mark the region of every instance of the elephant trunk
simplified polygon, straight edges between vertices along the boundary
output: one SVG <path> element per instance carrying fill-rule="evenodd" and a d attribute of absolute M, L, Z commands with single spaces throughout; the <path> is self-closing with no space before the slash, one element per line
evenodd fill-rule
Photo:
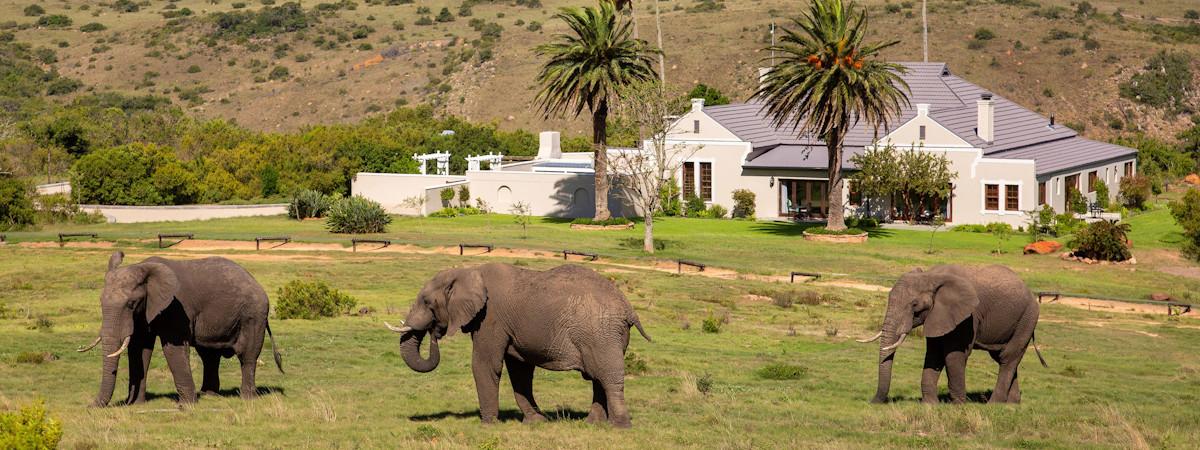
<path fill-rule="evenodd" d="M 912 317 L 896 317 L 906 315 L 903 311 L 893 314 L 890 307 L 889 312 L 885 320 L 879 341 L 878 379 L 877 390 L 871 403 L 887 403 L 889 394 L 893 364 L 895 353 L 903 339 L 911 329 Z"/>
<path fill-rule="evenodd" d="M 104 355 L 102 365 L 100 389 L 98 394 L 93 404 L 98 407 L 103 407 L 108 405 L 112 397 L 115 385 L 117 368 L 118 368 L 120 357 L 118 350 L 122 343 L 115 338 L 105 338 L 103 344 Z"/>
<path fill-rule="evenodd" d="M 427 332 L 423 330 L 412 330 L 401 335 L 400 342 L 400 348 L 402 357 L 406 364 L 414 371 L 423 373 L 430 372 L 438 367 L 440 360 L 440 355 L 437 338 L 432 336 L 429 347 L 429 358 L 422 358 L 420 354 L 420 346 Z"/>

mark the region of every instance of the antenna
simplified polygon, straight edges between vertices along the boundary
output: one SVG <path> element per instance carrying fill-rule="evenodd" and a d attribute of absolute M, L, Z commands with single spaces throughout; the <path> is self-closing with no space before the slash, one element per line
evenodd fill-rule
<path fill-rule="evenodd" d="M 926 6 L 927 0 L 922 0 L 922 12 L 923 56 L 923 62 L 929 62 L 928 39 L 928 31 L 927 12 Z"/>
<path fill-rule="evenodd" d="M 772 66 L 776 65 L 775 54 L 775 50 L 774 48 L 776 44 L 775 38 L 776 26 L 773 19 L 770 25 L 771 47 L 772 47 L 771 56 Z"/>

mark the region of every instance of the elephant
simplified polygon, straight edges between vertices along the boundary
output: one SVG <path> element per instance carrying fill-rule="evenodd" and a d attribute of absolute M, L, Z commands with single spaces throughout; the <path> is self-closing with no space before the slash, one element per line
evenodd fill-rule
<path fill-rule="evenodd" d="M 965 370 L 968 357 L 973 349 L 986 350 L 1000 366 L 997 381 L 988 403 L 1019 403 L 1021 396 L 1018 380 L 1018 367 L 1028 347 L 1032 342 L 1041 365 L 1047 366 L 1034 341 L 1034 333 L 1039 314 L 1039 303 L 1017 274 L 1005 266 L 967 267 L 956 265 L 941 265 L 924 272 L 919 268 L 901 276 L 890 292 L 881 331 L 873 337 L 859 342 L 880 341 L 877 390 L 871 402 L 882 403 L 888 400 L 892 365 L 896 350 L 913 327 L 922 326 L 927 345 L 921 384 L 922 403 L 937 403 L 938 382 L 942 370 L 946 369 L 951 402 L 965 403 Z"/>
<path fill-rule="evenodd" d="M 470 334 L 472 341 L 472 369 L 483 424 L 494 423 L 498 417 L 498 385 L 502 368 L 506 366 L 516 401 L 526 423 L 545 421 L 533 396 L 532 383 L 535 367 L 556 371 L 577 370 L 592 384 L 593 399 L 587 419 L 591 423 L 610 422 L 614 427 L 631 427 L 630 415 L 624 400 L 624 354 L 628 346 L 631 326 L 635 326 L 644 339 L 650 341 L 630 303 L 611 281 L 589 269 L 574 265 L 564 265 L 545 271 L 526 270 L 509 264 L 492 263 L 473 267 L 448 269 L 438 273 L 423 286 L 400 328 L 384 323 L 390 329 L 401 334 L 399 344 L 402 358 L 412 370 L 423 373 L 434 370 L 439 364 L 438 340 L 459 331 Z M 431 336 L 428 358 L 421 357 L 420 348 L 426 334 Z"/>
<path fill-rule="evenodd" d="M 146 377 L 156 337 L 160 342 L 181 403 L 195 403 L 196 396 L 190 363 L 189 347 L 195 347 L 203 365 L 202 393 L 216 393 L 219 389 L 219 359 L 239 356 L 242 378 L 240 394 L 243 399 L 256 397 L 255 373 L 265 334 L 270 338 L 276 366 L 283 373 L 282 363 L 268 324 L 268 297 L 261 285 L 242 267 L 227 259 L 217 257 L 180 261 L 151 257 L 140 263 L 120 267 L 125 254 L 118 250 L 110 258 L 100 299 L 102 320 L 99 336 L 90 345 L 77 349 L 83 353 L 102 343 L 104 352 L 100 388 L 92 406 L 107 407 L 113 393 L 117 368 L 121 354 L 128 350 L 129 389 L 125 405 L 146 401 Z"/>

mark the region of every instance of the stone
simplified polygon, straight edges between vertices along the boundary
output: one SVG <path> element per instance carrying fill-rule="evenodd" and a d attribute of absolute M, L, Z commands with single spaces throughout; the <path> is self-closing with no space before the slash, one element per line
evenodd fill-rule
<path fill-rule="evenodd" d="M 1027 245 L 1024 249 L 1024 254 L 1037 254 L 1042 255 L 1054 253 L 1061 249 L 1063 245 L 1055 241 L 1038 241 Z"/>
<path fill-rule="evenodd" d="M 1193 173 L 1188 175 L 1184 178 L 1184 182 L 1196 186 L 1200 186 L 1200 175 L 1196 174 L 1197 173 Z"/>

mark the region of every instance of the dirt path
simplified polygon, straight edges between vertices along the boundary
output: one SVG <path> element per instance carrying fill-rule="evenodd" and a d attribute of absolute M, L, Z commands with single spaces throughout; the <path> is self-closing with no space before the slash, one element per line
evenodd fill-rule
<path fill-rule="evenodd" d="M 1109 300 L 1101 300 L 1073 297 L 1063 297 L 1058 300 L 1050 304 L 1061 304 L 1091 311 L 1112 312 L 1134 314 L 1163 314 L 1167 312 L 1167 304 L 1158 305 L 1154 304 L 1132 303 Z M 1194 310 L 1183 314 L 1192 317 L 1198 316 Z"/>

